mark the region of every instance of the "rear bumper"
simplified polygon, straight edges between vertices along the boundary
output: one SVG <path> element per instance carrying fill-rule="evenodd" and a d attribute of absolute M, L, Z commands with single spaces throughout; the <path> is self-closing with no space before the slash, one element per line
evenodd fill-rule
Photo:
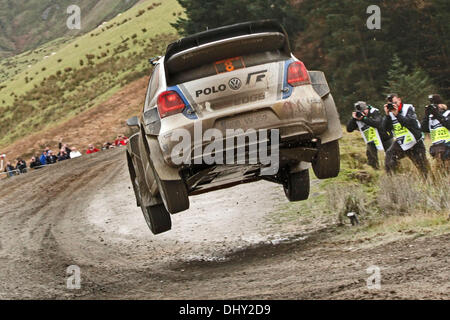
<path fill-rule="evenodd" d="M 178 166 L 180 161 L 173 161 L 172 157 L 173 151 L 179 151 L 181 140 L 184 143 L 189 142 L 190 157 L 185 157 L 193 163 L 194 155 L 203 155 L 206 147 L 211 144 L 211 139 L 206 139 L 205 135 L 210 138 L 211 134 L 218 138 L 217 145 L 222 147 L 215 151 L 222 151 L 226 149 L 226 138 L 235 135 L 242 135 L 253 131 L 278 129 L 280 142 L 309 142 L 314 139 L 321 140 L 321 136 L 326 136 L 328 140 L 337 140 L 342 136 L 342 132 L 330 132 L 330 128 L 341 128 L 339 123 L 330 124 L 330 121 L 339 122 L 339 118 L 330 118 L 328 108 L 324 100 L 319 97 L 312 87 L 309 85 L 296 88 L 290 98 L 268 105 L 263 102 L 249 107 L 238 108 L 234 107 L 208 117 L 196 120 L 186 120 L 182 114 L 172 116 L 170 120 L 171 129 L 167 124 L 163 124 L 161 132 L 158 139 L 165 162 L 171 166 Z M 231 132 L 235 130 L 243 130 L 239 133 Z M 309 151 L 306 158 L 311 158 Z M 331 107 L 335 108 L 334 103 Z"/>

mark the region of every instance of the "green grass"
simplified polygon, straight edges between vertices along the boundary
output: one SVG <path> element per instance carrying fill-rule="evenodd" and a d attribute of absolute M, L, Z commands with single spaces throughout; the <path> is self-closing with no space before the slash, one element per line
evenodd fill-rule
<path fill-rule="evenodd" d="M 96 105 L 112 95 L 124 85 L 149 73 L 151 69 L 147 58 L 163 54 L 167 45 L 177 38 L 175 31 L 169 24 L 182 14 L 181 8 L 176 0 L 160 0 L 160 2 L 146 1 L 139 4 L 96 29 L 61 46 L 55 54 L 39 61 L 30 67 L 25 69 L 11 79 L 0 84 L 0 121 L 5 124 L 0 130 L 0 146 L 5 146 L 30 133 L 52 126 Z M 36 51 L 42 54 L 44 47 Z M 47 51 L 56 47 L 49 45 Z M 81 59 L 84 65 L 79 65 Z"/>
<path fill-rule="evenodd" d="M 0 0 L 0 19 L 2 27 L 0 29 L 0 56 L 7 56 L 13 54 L 17 54 L 27 50 L 32 50 L 43 44 L 62 37 L 72 37 L 89 31 L 104 21 L 109 20 L 114 17 L 117 13 L 125 11 L 134 5 L 139 0 L 98 0 L 94 1 L 90 0 L 60 0 L 56 1 L 52 0 Z M 69 15 L 66 10 L 69 6 L 75 4 L 81 9 L 81 30 L 71 30 L 65 26 Z"/>
<path fill-rule="evenodd" d="M 449 176 L 441 176 L 435 181 L 429 180 L 425 183 L 416 175 L 415 170 L 408 159 L 402 160 L 402 169 L 399 175 L 388 178 L 383 170 L 376 171 L 366 164 L 365 151 L 365 144 L 357 131 L 351 134 L 345 133 L 343 138 L 340 142 L 341 152 L 341 171 L 338 177 L 319 181 L 310 169 L 312 179 L 310 197 L 307 201 L 287 203 L 283 204 L 269 216 L 268 221 L 273 224 L 282 224 L 286 223 L 300 226 L 318 222 L 336 226 L 335 240 L 340 241 L 368 239 L 379 241 L 388 241 L 402 237 L 414 237 L 429 234 L 438 234 L 450 232 L 450 205 L 446 197 L 448 193 Z M 339 215 L 343 215 L 345 199 L 351 195 L 355 196 L 363 212 L 360 216 L 361 225 L 351 228 L 348 218 L 343 218 L 344 225 L 339 228 Z M 397 203 L 389 199 L 390 192 L 404 192 L 406 198 Z M 393 186 L 402 185 L 402 190 L 392 190 Z M 384 160 L 383 153 L 378 154 Z M 416 198 L 415 194 L 424 195 Z M 429 145 L 428 138 L 425 143 Z"/>
<path fill-rule="evenodd" d="M 57 51 L 71 40 L 67 38 L 60 38 L 58 39 L 54 40 L 47 43 L 34 50 L 27 51 L 21 54 L 11 57 L 5 58 L 0 61 L 0 83 L 10 80 L 14 79 L 14 77 L 19 75 L 26 70 L 25 74 L 31 74 L 27 69 L 33 66 L 44 59 L 44 57 L 51 55 L 51 53 Z"/>

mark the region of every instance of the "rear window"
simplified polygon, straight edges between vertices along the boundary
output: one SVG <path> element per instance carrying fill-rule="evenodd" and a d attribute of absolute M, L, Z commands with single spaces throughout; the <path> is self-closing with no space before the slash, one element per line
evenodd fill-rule
<path fill-rule="evenodd" d="M 265 33 L 248 35 L 236 37 L 209 43 L 183 51 L 171 56 L 166 62 L 167 82 L 170 86 L 222 73 L 229 72 L 257 65 L 289 59 L 290 57 L 290 52 L 286 52 L 286 48 L 285 44 L 287 40 L 284 34 L 277 32 L 267 32 Z"/>

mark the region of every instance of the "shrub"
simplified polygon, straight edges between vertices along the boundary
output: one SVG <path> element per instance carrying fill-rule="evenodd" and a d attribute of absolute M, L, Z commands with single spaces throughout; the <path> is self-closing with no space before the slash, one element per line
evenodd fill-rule
<path fill-rule="evenodd" d="M 424 211 L 422 212 L 435 211 L 439 212 L 450 209 L 450 201 L 447 196 L 450 191 L 449 176 L 443 173 L 435 176 L 434 179 L 429 179 L 425 181 L 417 174 L 406 173 L 393 176 L 383 176 L 380 180 L 380 190 L 378 194 L 378 205 L 384 215 L 404 215 L 416 211 Z"/>

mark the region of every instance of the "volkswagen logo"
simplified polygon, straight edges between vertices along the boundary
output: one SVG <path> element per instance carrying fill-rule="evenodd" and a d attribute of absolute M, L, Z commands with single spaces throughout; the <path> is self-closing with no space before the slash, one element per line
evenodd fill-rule
<path fill-rule="evenodd" d="M 239 90 L 241 87 L 242 83 L 240 79 L 238 78 L 232 78 L 229 82 L 229 87 L 233 90 Z"/>

